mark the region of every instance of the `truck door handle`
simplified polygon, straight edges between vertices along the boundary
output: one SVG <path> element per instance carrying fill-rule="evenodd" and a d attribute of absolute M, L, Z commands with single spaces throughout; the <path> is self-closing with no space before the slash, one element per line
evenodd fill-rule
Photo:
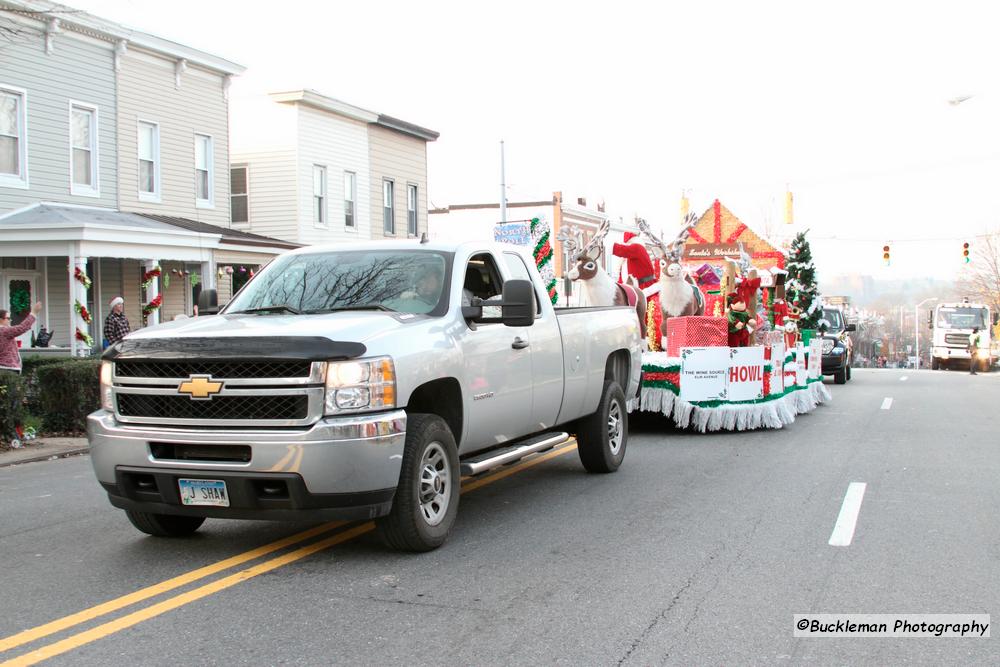
<path fill-rule="evenodd" d="M 512 349 L 526 349 L 531 344 L 527 341 L 519 337 L 515 337 L 512 343 Z"/>

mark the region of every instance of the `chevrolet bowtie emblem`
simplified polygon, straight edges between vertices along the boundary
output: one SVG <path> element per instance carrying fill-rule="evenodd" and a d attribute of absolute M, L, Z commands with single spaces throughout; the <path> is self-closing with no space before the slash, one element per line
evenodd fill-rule
<path fill-rule="evenodd" d="M 213 395 L 217 394 L 222 390 L 223 382 L 213 381 L 210 375 L 196 375 L 181 383 L 178 388 L 178 393 L 187 395 L 194 400 L 210 400 Z"/>

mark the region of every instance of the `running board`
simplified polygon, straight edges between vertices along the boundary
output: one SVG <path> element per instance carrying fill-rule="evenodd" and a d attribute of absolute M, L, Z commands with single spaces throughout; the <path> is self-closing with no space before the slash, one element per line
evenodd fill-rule
<path fill-rule="evenodd" d="M 469 459 L 462 461 L 460 469 L 463 476 L 479 474 L 506 464 L 517 461 L 529 455 L 553 448 L 569 440 L 570 436 L 564 432 L 559 433 L 548 433 L 531 438 L 518 444 L 486 452 Z"/>

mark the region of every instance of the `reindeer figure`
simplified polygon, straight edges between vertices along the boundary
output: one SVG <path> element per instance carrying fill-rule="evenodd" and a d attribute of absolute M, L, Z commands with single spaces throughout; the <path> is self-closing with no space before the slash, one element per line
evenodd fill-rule
<path fill-rule="evenodd" d="M 560 233 L 559 238 L 575 259 L 566 275 L 572 280 L 582 282 L 583 293 L 589 306 L 633 306 L 639 319 L 641 339 L 646 340 L 646 297 L 636 284 L 619 285 L 607 272 L 601 269 L 598 260 L 603 253 L 603 241 L 610 228 L 610 223 L 606 220 L 595 235 L 581 250 L 576 240 Z"/>
<path fill-rule="evenodd" d="M 695 214 L 689 214 L 685 220 L 685 227 L 669 246 L 653 234 L 647 222 L 642 219 L 638 220 L 639 229 L 658 246 L 662 253 L 659 286 L 660 304 L 664 321 L 671 317 L 703 315 L 705 307 L 704 297 L 692 278 L 683 268 L 680 263 L 684 245 L 697 221 Z"/>

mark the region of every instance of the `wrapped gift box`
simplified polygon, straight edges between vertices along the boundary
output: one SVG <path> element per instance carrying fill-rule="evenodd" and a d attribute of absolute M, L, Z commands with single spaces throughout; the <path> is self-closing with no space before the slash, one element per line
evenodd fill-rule
<path fill-rule="evenodd" d="M 723 317 L 689 316 L 669 318 L 664 322 L 667 355 L 673 357 L 680 356 L 680 348 L 685 347 L 701 347 L 728 346 L 728 321 Z"/>

